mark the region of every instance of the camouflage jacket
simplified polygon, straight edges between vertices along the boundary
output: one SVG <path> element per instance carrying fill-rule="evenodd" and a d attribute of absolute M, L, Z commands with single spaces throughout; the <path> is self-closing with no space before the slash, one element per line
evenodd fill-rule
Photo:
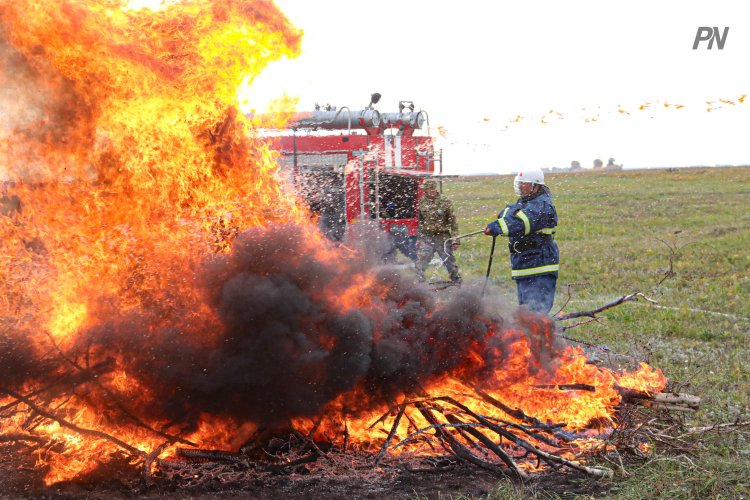
<path fill-rule="evenodd" d="M 434 199 L 430 199 L 425 196 L 419 199 L 418 214 L 418 229 L 420 234 L 431 235 L 443 235 L 458 236 L 458 227 L 455 215 L 451 201 L 439 195 Z"/>

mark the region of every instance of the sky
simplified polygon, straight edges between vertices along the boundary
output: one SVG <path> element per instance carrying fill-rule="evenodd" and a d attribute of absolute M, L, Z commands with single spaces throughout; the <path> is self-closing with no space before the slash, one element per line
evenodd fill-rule
<path fill-rule="evenodd" d="M 373 3 L 356 0 L 276 0 L 277 5 L 297 27 L 304 31 L 301 56 L 272 63 L 251 85 L 247 106 L 262 112 L 270 100 L 285 94 L 298 99 L 298 111 L 311 111 L 316 103 L 363 109 L 374 91 L 384 96 L 376 107 L 381 112 L 397 111 L 399 100 L 409 100 L 428 113 L 431 134 L 443 150 L 445 172 L 454 174 L 507 173 L 526 167 L 568 167 L 574 159 L 589 168 L 597 157 L 605 162 L 611 157 L 626 168 L 750 164 L 750 96 L 750 45 L 750 3 L 746 0 L 720 1 L 582 1 L 382 0 Z M 692 50 L 699 26 L 729 28 L 721 50 L 716 43 L 710 51 L 705 41 Z"/>

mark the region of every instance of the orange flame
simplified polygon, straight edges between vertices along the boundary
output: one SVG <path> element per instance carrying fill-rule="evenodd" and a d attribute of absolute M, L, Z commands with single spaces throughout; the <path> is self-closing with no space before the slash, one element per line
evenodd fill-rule
<path fill-rule="evenodd" d="M 0 216 L 0 285 L 10 291 L 0 304 L 0 316 L 18 318 L 20 331 L 33 331 L 32 341 L 40 353 L 49 351 L 51 340 L 62 350 L 75 343 L 78 333 L 109 316 L 135 310 L 148 311 L 155 325 L 168 320 L 179 304 L 192 303 L 197 322 L 205 324 L 213 315 L 195 291 L 190 274 L 202 257 L 224 247 L 234 232 L 220 228 L 227 219 L 236 230 L 300 216 L 294 200 L 275 179 L 276 165 L 272 151 L 256 139 L 235 107 L 239 83 L 252 81 L 269 61 L 298 54 L 301 35 L 270 1 L 191 1 L 164 4 L 150 10 L 121 0 L 47 2 L 14 0 L 1 3 L 3 83 L 17 92 L 5 98 L 15 112 L 0 129 L 0 154 L 4 161 L 0 177 L 16 182 L 13 191 L 24 202 L 21 221 Z M 53 424 L 44 429 L 76 453 L 55 454 L 48 481 L 57 481 L 90 468 L 96 457 L 115 448 Z M 65 417 L 80 426 L 95 429 L 111 427 L 106 416 L 80 405 Z M 121 371 L 103 380 L 131 395 L 141 389 Z M 145 431 L 129 435 L 117 434 L 142 450 L 152 449 L 158 442 Z"/>

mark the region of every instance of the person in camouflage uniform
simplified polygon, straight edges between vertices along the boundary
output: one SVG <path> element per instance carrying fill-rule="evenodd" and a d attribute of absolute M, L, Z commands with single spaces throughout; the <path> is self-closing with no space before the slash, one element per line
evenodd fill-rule
<path fill-rule="evenodd" d="M 458 267 L 451 251 L 458 246 L 458 242 L 453 243 L 446 254 L 444 247 L 446 240 L 458 235 L 458 227 L 451 200 L 440 195 L 437 190 L 437 183 L 433 180 L 427 180 L 422 183 L 423 195 L 419 200 L 418 211 L 418 227 L 417 258 L 415 264 L 418 280 L 425 281 L 424 270 L 431 260 L 435 252 L 437 252 L 449 274 L 451 281 L 455 283 L 461 283 Z"/>

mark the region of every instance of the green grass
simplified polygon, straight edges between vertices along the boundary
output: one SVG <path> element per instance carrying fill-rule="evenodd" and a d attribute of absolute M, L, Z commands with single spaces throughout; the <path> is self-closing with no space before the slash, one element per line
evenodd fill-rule
<path fill-rule="evenodd" d="M 688 418 L 688 424 L 703 425 L 719 421 L 750 420 L 750 168 L 703 168 L 547 175 L 560 219 L 556 237 L 561 253 L 561 266 L 554 312 L 566 302 L 566 284 L 587 283 L 574 288 L 566 312 L 591 309 L 632 291 L 641 291 L 659 302 L 660 310 L 642 302 L 625 304 L 602 314 L 603 322 L 580 326 L 567 332 L 578 338 L 606 345 L 619 353 L 649 353 L 651 363 L 662 369 L 669 380 L 682 384 L 682 390 L 703 397 L 701 409 Z M 615 481 L 609 495 L 626 498 L 737 498 L 750 493 L 750 443 L 737 436 L 709 439 L 697 457 L 687 459 L 671 457 L 658 448 L 653 461 L 632 469 L 633 476 Z M 455 204 L 461 234 L 483 228 L 505 204 L 514 201 L 511 176 L 447 179 L 443 191 Z M 464 278 L 484 279 L 491 239 L 480 235 L 465 239 L 456 254 Z M 497 292 L 515 304 L 515 288 L 510 279 L 507 246 L 499 239 L 491 276 Z M 512 497 L 524 493 L 500 484 L 496 498 Z M 671 264 L 675 274 L 658 285 Z M 530 497 L 548 494 L 537 489 L 525 491 Z"/>

